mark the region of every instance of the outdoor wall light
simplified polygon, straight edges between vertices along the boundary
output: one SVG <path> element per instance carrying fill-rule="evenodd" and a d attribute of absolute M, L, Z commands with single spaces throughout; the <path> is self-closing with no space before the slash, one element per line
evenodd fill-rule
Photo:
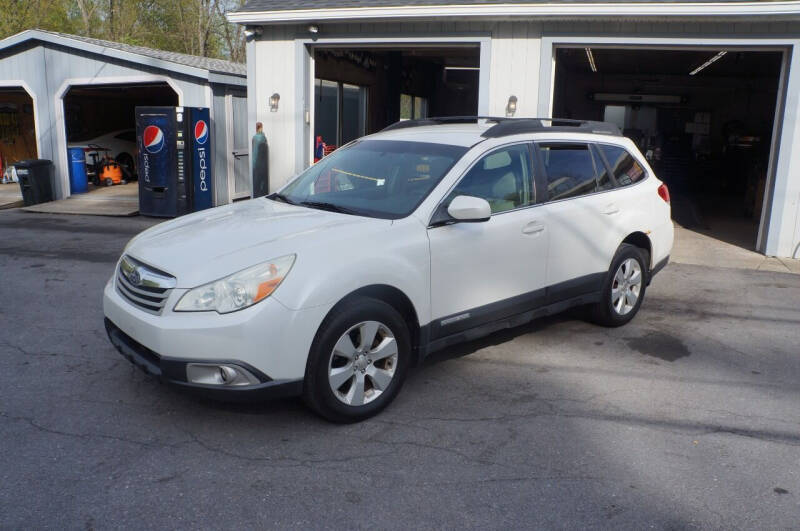
<path fill-rule="evenodd" d="M 250 38 L 255 36 L 260 37 L 263 32 L 263 28 L 260 26 L 247 26 L 244 33 L 246 38 Z"/>
<path fill-rule="evenodd" d="M 319 32 L 319 26 L 315 25 L 311 24 L 313 25 L 309 25 L 308 28 L 309 33 L 314 34 L 320 33 Z"/>
<path fill-rule="evenodd" d="M 270 112 L 276 112 L 278 111 L 280 96 L 278 93 L 274 93 L 269 99 L 269 104 Z"/>
<path fill-rule="evenodd" d="M 506 117 L 512 117 L 515 115 L 517 108 L 517 104 L 518 100 L 515 95 L 511 95 L 508 100 L 506 108 Z"/>

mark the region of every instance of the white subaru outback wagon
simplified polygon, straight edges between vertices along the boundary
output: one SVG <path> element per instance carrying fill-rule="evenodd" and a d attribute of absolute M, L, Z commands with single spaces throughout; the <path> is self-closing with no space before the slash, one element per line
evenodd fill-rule
<path fill-rule="evenodd" d="M 344 422 L 361 420 L 377 413 L 398 395 L 409 367 L 436 350 L 579 305 L 590 305 L 594 321 L 605 326 L 622 326 L 636 315 L 653 275 L 667 264 L 673 241 L 669 194 L 632 142 L 611 124 L 560 120 L 451 118 L 400 122 L 379 133 L 356 140 L 313 165 L 272 195 L 185 216 L 144 231 L 130 241 L 104 291 L 105 324 L 111 341 L 126 358 L 163 381 L 225 399 L 302 395 L 313 409 L 328 419 Z"/>

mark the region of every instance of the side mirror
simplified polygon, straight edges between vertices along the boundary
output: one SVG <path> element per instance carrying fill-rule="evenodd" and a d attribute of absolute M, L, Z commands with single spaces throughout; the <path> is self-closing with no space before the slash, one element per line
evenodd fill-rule
<path fill-rule="evenodd" d="M 463 222 L 479 222 L 488 221 L 491 216 L 491 208 L 489 203 L 484 199 L 472 196 L 461 195 L 454 198 L 450 203 L 447 209 L 448 214 L 455 220 Z"/>

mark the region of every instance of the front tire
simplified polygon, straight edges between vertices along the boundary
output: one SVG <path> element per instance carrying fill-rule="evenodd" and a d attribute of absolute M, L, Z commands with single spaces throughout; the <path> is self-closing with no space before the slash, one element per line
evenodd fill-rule
<path fill-rule="evenodd" d="M 306 403 L 317 413 L 329 420 L 342 423 L 361 421 L 377 414 L 395 398 L 403 384 L 411 358 L 411 345 L 408 327 L 400 314 L 391 306 L 377 299 L 359 297 L 348 301 L 334 311 L 323 321 L 312 345 L 307 366 L 303 393 Z"/>
<path fill-rule="evenodd" d="M 594 321 L 598 324 L 609 327 L 619 327 L 631 321 L 638 312 L 644 298 L 647 285 L 648 266 L 650 259 L 647 251 L 638 247 L 623 243 L 618 250 L 611 264 L 601 295 L 600 301 L 593 307 L 592 316 Z"/>

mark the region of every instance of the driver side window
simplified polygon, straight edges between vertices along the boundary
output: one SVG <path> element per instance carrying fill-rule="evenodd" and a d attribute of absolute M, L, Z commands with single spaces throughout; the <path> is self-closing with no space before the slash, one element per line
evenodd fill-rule
<path fill-rule="evenodd" d="M 474 196 L 484 199 L 489 203 L 493 214 L 499 213 L 530 205 L 534 202 L 531 173 L 530 152 L 527 144 L 518 144 L 498 149 L 486 155 L 475 164 L 454 188 L 445 204 L 449 204 L 452 199 L 460 195 Z"/>

